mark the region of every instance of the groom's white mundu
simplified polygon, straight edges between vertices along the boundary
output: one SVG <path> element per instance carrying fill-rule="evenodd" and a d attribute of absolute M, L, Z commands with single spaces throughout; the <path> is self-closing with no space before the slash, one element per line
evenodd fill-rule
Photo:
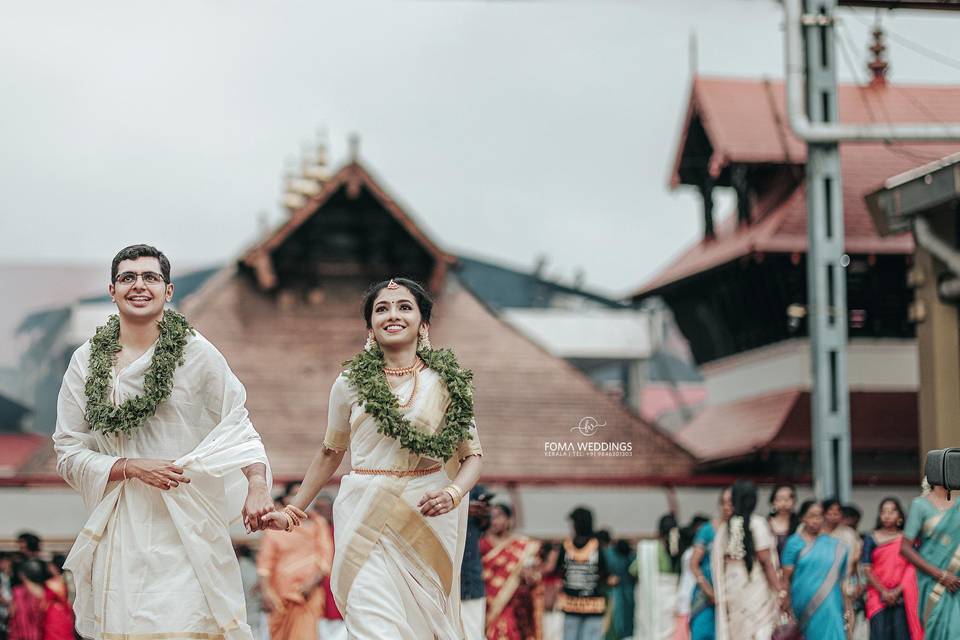
<path fill-rule="evenodd" d="M 250 640 L 239 569 L 229 534 L 230 524 L 243 518 L 248 530 L 261 528 L 260 517 L 274 509 L 269 496 L 270 474 L 265 450 L 245 408 L 245 390 L 215 347 L 191 328 L 181 314 L 162 308 L 172 295 L 167 257 L 152 247 L 137 245 L 123 249 L 113 261 L 111 292 L 120 312 L 73 354 L 60 391 L 54 440 L 60 475 L 81 494 L 91 514 L 65 563 L 75 576 L 77 628 L 83 636 L 98 639 L 220 638 Z"/>

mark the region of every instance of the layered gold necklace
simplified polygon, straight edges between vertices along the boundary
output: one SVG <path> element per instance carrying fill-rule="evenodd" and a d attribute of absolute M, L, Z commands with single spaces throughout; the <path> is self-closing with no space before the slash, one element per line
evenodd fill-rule
<path fill-rule="evenodd" d="M 423 363 L 421 359 L 417 357 L 414 364 L 409 367 L 397 368 L 384 367 L 383 370 L 387 376 L 402 377 L 412 373 L 414 377 L 413 380 L 413 389 L 409 397 L 406 401 L 401 401 L 399 396 L 397 397 L 399 408 L 404 409 L 411 406 L 416 396 L 419 383 L 419 372 L 422 368 Z"/>

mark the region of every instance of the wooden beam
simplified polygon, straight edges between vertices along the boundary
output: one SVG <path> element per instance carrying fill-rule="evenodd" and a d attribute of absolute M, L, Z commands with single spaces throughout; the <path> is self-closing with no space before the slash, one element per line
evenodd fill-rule
<path fill-rule="evenodd" d="M 916 268 L 920 275 L 914 279 L 919 285 L 915 293 L 916 309 L 919 314 L 917 328 L 920 370 L 919 408 L 920 418 L 920 460 L 924 461 L 926 452 L 932 449 L 956 446 L 960 443 L 960 318 L 957 306 L 943 303 L 939 298 L 937 290 L 939 278 L 946 270 L 943 264 L 918 245 L 916 251 Z M 935 232 L 942 238 L 955 238 L 957 229 L 954 211 L 944 211 L 928 215 L 927 219 Z"/>

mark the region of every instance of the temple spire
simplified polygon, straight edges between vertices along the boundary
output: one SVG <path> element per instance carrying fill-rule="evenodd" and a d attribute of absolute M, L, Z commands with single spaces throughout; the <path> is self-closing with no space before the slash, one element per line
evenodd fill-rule
<path fill-rule="evenodd" d="M 887 86 L 887 73 L 889 69 L 889 64 L 885 57 L 885 53 L 887 48 L 884 41 L 884 33 L 878 13 L 876 22 L 872 31 L 873 41 L 869 48 L 872 54 L 868 67 L 872 75 L 869 87 L 875 88 L 881 88 Z"/>

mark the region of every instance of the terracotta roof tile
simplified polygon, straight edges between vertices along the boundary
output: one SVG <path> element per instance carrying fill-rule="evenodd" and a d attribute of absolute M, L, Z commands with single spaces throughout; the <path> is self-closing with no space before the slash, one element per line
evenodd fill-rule
<path fill-rule="evenodd" d="M 49 438 L 34 434 L 19 433 L 15 434 L 0 434 L 0 477 L 10 477 L 18 474 L 20 470 L 28 466 L 39 455 L 44 455 L 44 445 L 52 451 L 52 445 Z"/>
<path fill-rule="evenodd" d="M 713 462 L 742 457 L 758 451 L 809 452 L 811 448 L 810 392 L 799 389 L 790 389 L 707 408 L 677 434 L 675 438 L 702 462 Z M 884 452 L 902 452 L 916 449 L 918 439 L 917 397 L 915 392 L 893 392 L 855 391 L 850 393 L 851 439 L 853 451 Z"/>

